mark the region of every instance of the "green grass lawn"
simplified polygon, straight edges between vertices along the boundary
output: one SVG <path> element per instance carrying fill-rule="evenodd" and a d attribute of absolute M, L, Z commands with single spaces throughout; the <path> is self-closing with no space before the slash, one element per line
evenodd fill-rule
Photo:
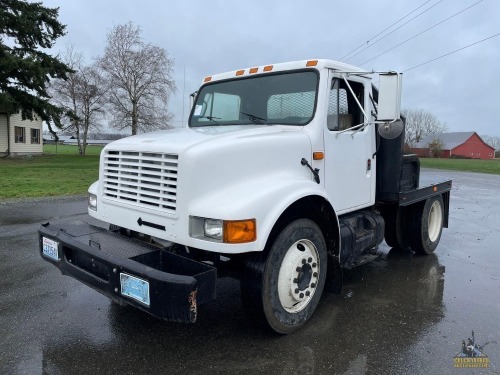
<path fill-rule="evenodd" d="M 473 159 L 451 159 L 429 158 L 420 158 L 420 162 L 422 167 L 427 168 L 432 168 L 452 170 L 485 173 L 496 174 L 500 174 L 500 159 L 487 160 Z"/>
<path fill-rule="evenodd" d="M 43 150 L 44 154 L 74 154 L 72 155 L 78 154 L 78 147 L 75 145 L 57 145 L 47 144 L 43 146 Z M 89 146 L 89 144 L 86 148 L 86 155 L 99 155 L 103 147 L 101 146 L 93 146 L 95 145 Z"/>
<path fill-rule="evenodd" d="M 31 157 L 11 158 L 0 159 L 0 199 L 32 197 L 55 196 L 85 194 L 89 186 L 98 179 L 99 155 L 103 147 L 93 146 L 87 147 L 87 155 L 83 156 L 78 155 L 78 150 L 76 146 L 57 146 L 57 155 L 55 145 L 44 145 L 44 155 Z"/>

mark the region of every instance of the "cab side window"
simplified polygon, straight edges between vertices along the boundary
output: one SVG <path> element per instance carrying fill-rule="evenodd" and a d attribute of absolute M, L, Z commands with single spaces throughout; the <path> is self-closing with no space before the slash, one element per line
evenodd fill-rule
<path fill-rule="evenodd" d="M 333 79 L 330 89 L 327 118 L 327 126 L 329 130 L 336 131 L 346 130 L 356 125 L 363 123 L 364 119 L 363 114 L 351 92 L 344 81 L 339 79 Z M 364 105 L 364 90 L 363 85 L 364 84 L 352 81 L 348 81 L 358 100 L 363 107 Z"/>

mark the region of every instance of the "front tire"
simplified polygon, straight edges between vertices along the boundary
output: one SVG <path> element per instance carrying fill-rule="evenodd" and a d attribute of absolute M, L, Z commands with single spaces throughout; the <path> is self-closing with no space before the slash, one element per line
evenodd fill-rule
<path fill-rule="evenodd" d="M 444 204 L 441 196 L 435 196 L 426 200 L 424 204 L 417 205 L 413 212 L 411 224 L 412 229 L 410 239 L 410 248 L 416 253 L 422 255 L 427 255 L 434 252 L 440 240 L 441 235 L 444 222 Z"/>
<path fill-rule="evenodd" d="M 319 227 L 309 219 L 299 219 L 289 224 L 282 230 L 268 249 L 267 257 L 262 257 L 260 262 L 252 261 L 247 266 L 241 286 L 243 299 L 246 306 L 260 307 L 268 323 L 273 330 L 279 333 L 286 334 L 294 331 L 303 326 L 312 315 L 318 305 L 325 283 L 327 271 L 327 253 L 325 240 Z"/>

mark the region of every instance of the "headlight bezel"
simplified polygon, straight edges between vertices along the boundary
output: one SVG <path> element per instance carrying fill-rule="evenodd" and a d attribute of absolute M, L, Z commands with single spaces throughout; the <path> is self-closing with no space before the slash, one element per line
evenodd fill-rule
<path fill-rule="evenodd" d="M 97 211 L 97 196 L 96 194 L 88 193 L 88 208 L 94 211 Z"/>

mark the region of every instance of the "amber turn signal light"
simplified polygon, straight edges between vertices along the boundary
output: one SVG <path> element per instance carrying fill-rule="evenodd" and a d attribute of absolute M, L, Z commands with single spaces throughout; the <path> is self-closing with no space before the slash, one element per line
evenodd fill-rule
<path fill-rule="evenodd" d="M 256 219 L 248 219 L 250 220 L 228 221 L 224 221 L 224 236 L 223 243 L 244 243 L 251 242 L 256 240 Z"/>
<path fill-rule="evenodd" d="M 313 152 L 313 160 L 323 160 L 324 158 L 324 153 L 322 152 Z"/>

